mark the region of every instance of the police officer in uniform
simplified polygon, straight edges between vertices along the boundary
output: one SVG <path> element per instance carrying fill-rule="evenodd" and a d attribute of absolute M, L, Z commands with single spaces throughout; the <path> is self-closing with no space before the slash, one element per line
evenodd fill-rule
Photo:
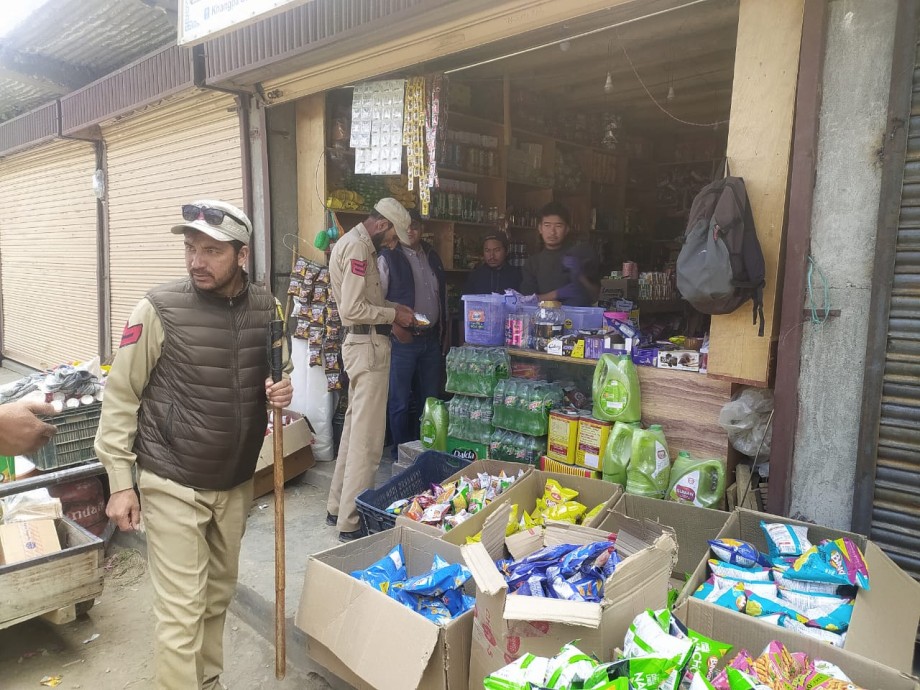
<path fill-rule="evenodd" d="M 412 340 L 409 330 L 415 322 L 413 309 L 385 300 L 377 265 L 377 251 L 383 248 L 395 246 L 397 237 L 405 244 L 409 244 L 408 229 L 411 216 L 396 199 L 384 198 L 379 201 L 367 219 L 353 228 L 336 243 L 330 255 L 329 267 L 332 290 L 347 334 L 342 349 L 343 363 L 349 378 L 348 404 L 342 437 L 327 505 L 327 524 L 338 527 L 340 541 L 349 541 L 362 537 L 364 533 L 355 505 L 356 496 L 373 485 L 383 451 L 390 366 L 390 333 L 402 341 Z"/>

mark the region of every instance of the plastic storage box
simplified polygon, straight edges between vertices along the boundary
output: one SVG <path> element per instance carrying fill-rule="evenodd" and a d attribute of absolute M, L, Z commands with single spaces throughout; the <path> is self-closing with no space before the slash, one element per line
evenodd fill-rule
<path fill-rule="evenodd" d="M 505 335 L 505 321 L 506 311 L 505 296 L 496 294 L 487 295 L 463 295 L 462 299 L 464 303 L 464 338 L 467 343 L 475 345 L 496 346 L 504 345 Z"/>
<path fill-rule="evenodd" d="M 409 498 L 430 488 L 431 483 L 439 483 L 473 462 L 438 451 L 428 451 L 421 454 L 412 466 L 392 478 L 379 488 L 366 490 L 357 496 L 355 503 L 369 535 L 395 527 L 396 516 L 386 512 L 386 508 L 396 501 Z"/>
<path fill-rule="evenodd" d="M 601 329 L 604 325 L 604 309 L 596 307 L 581 307 L 567 306 L 563 308 L 565 319 L 563 329 L 564 334 L 574 333 L 583 330 L 596 330 Z"/>
<path fill-rule="evenodd" d="M 48 423 L 56 426 L 57 430 L 51 442 L 33 454 L 30 459 L 39 470 L 51 470 L 65 467 L 90 460 L 95 457 L 94 441 L 101 414 L 101 402 L 65 411 L 48 419 Z"/>

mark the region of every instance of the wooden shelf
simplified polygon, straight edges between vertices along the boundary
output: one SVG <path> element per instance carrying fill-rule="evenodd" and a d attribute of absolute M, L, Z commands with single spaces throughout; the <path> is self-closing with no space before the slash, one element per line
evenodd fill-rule
<path fill-rule="evenodd" d="M 527 226 L 513 225 L 509 225 L 508 228 L 510 230 L 535 231 L 539 231 L 539 226 Z"/>
<path fill-rule="evenodd" d="M 459 120 L 468 122 L 475 126 L 485 126 L 493 128 L 504 128 L 503 123 L 453 109 L 450 109 L 448 116 L 448 129 L 451 129 L 455 120 Z"/>
<path fill-rule="evenodd" d="M 671 167 L 684 166 L 720 163 L 724 161 L 724 159 L 698 159 L 700 160 L 684 161 L 675 161 L 660 163 L 654 163 L 655 167 Z"/>
<path fill-rule="evenodd" d="M 555 355 L 548 354 L 544 352 L 532 350 L 523 350 L 512 348 L 505 348 L 510 357 L 515 357 L 570 364 L 574 364 L 586 366 L 596 366 L 598 360 Z"/>
<path fill-rule="evenodd" d="M 487 180 L 491 181 L 504 182 L 506 178 L 478 173 L 470 172 L 458 169 L 448 168 L 438 166 L 438 175 L 446 177 L 463 177 L 475 180 Z"/>
<path fill-rule="evenodd" d="M 684 300 L 676 299 L 674 300 L 638 300 L 637 302 L 640 313 L 645 315 L 666 313 L 673 312 L 682 312 L 687 304 Z"/>
<path fill-rule="evenodd" d="M 449 219 L 431 218 L 430 221 L 442 223 L 449 223 L 455 226 L 480 228 L 484 228 L 496 230 L 498 229 L 498 223 L 480 223 L 468 221 L 455 220 Z"/>
<path fill-rule="evenodd" d="M 534 182 L 519 180 L 508 178 L 507 183 L 512 185 L 516 185 L 529 187 L 535 189 L 553 191 L 553 185 L 551 184 L 547 185 Z"/>

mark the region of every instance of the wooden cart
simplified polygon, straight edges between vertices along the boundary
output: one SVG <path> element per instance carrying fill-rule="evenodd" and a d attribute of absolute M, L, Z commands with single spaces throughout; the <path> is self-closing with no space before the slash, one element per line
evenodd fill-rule
<path fill-rule="evenodd" d="M 0 630 L 39 616 L 44 616 L 56 624 L 71 622 L 79 614 L 88 611 L 103 588 L 104 545 L 102 540 L 67 518 L 55 519 L 56 529 L 63 549 L 59 552 L 9 565 L 0 565 Z"/>

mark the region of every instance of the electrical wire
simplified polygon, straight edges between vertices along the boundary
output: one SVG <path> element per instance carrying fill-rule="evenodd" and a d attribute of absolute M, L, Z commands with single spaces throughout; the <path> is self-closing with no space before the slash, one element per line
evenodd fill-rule
<path fill-rule="evenodd" d="M 826 277 L 811 255 L 808 256 L 807 286 L 809 301 L 811 323 L 815 325 L 823 325 L 829 317 L 830 307 L 829 286 Z M 823 289 L 823 297 L 822 306 L 820 311 L 815 301 L 813 281 L 813 274 L 815 270 L 817 271 L 822 283 Z M 819 317 L 819 310 L 821 314 Z"/>

